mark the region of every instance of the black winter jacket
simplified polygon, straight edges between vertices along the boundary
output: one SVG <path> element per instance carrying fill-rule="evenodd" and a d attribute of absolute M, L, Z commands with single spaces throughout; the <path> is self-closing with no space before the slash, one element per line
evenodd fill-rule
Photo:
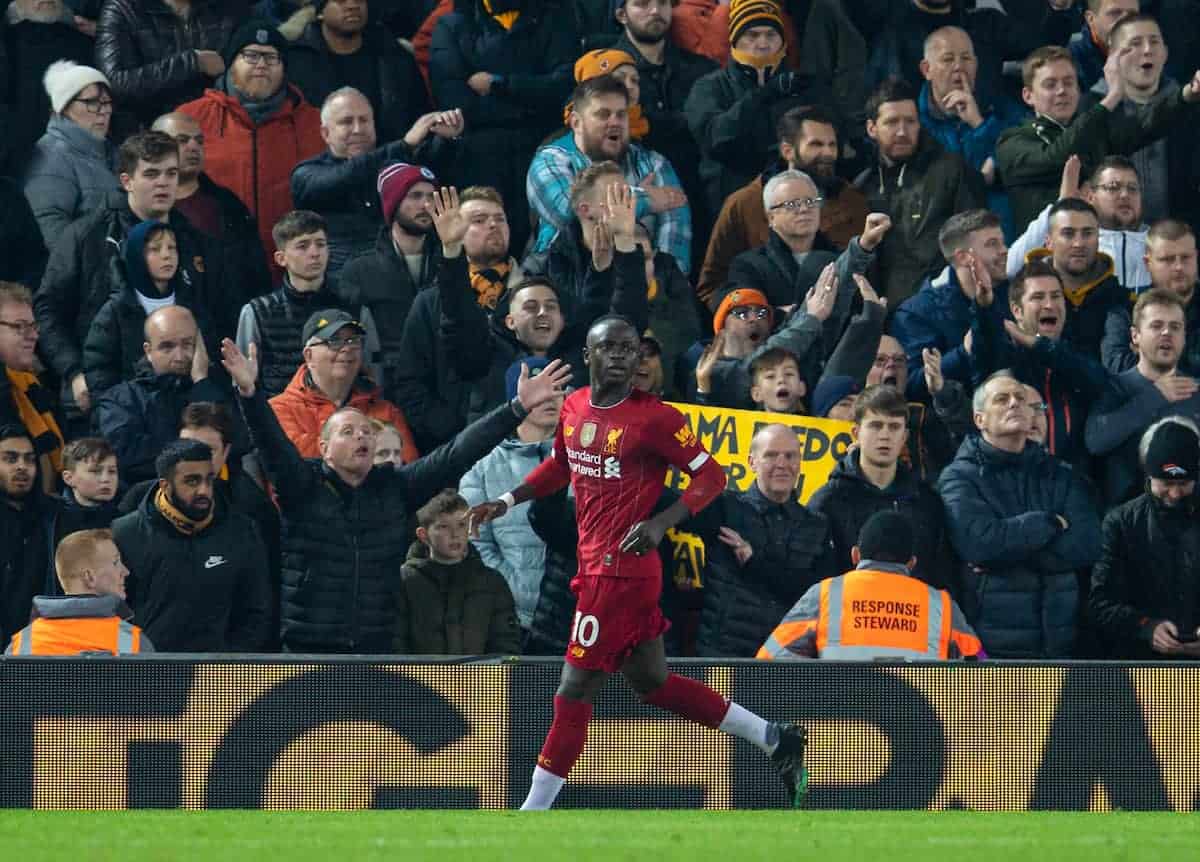
<path fill-rule="evenodd" d="M 252 522 L 214 500 L 215 513 L 211 525 L 191 536 L 184 536 L 161 515 L 154 503 L 157 489 L 152 485 L 136 511 L 116 519 L 112 526 L 114 540 L 130 573 L 126 588 L 129 605 L 134 609 L 138 622 L 160 652 L 261 652 L 270 638 L 270 591 L 265 547 Z"/>
<path fill-rule="evenodd" d="M 802 88 L 797 95 L 779 97 L 768 81 L 766 86 L 758 86 L 756 70 L 731 61 L 726 68 L 714 70 L 698 80 L 692 88 L 684 109 L 691 132 L 701 151 L 700 175 L 706 185 L 710 212 L 718 212 L 724 199 L 755 178 L 777 155 L 776 125 L 783 113 L 797 106 L 832 105 L 832 95 L 825 84 L 801 77 Z M 782 73 L 777 69 L 772 78 Z"/>
<path fill-rule="evenodd" d="M 722 292 L 726 294 L 739 287 L 757 289 L 766 295 L 771 305 L 776 307 L 803 303 L 808 290 L 815 284 L 823 268 L 839 256 L 838 250 L 821 235 L 817 235 L 813 248 L 801 264 L 797 262 L 791 250 L 777 233 L 770 231 L 766 245 L 745 251 L 735 257 L 730 265 L 727 284 Z"/>
<path fill-rule="evenodd" d="M 184 103 L 200 97 L 212 81 L 201 71 L 196 50 L 210 50 L 221 53 L 238 22 L 223 0 L 194 0 L 185 20 L 160 0 L 106 0 L 101 8 L 96 32 L 96 63 L 111 83 L 114 96 L 122 110 L 132 110 L 140 124 L 148 125 L 158 116 Z"/>
<path fill-rule="evenodd" d="M 190 403 L 228 401 L 228 390 L 209 379 L 195 383 L 188 377 L 176 375 L 156 375 L 144 357 L 137 365 L 134 378 L 117 384 L 100 395 L 93 412 L 93 421 L 96 432 L 108 440 L 116 452 L 121 478 L 124 483 L 132 483 L 155 477 L 155 459 L 165 444 L 177 438 L 180 419 L 184 408 Z"/>
<path fill-rule="evenodd" d="M 1149 648 L 1155 626 L 1164 621 L 1174 622 L 1179 632 L 1194 633 L 1200 622 L 1200 584 L 1195 576 L 1200 564 L 1200 531 L 1195 498 L 1176 508 L 1164 506 L 1149 491 L 1111 510 L 1103 521 L 1103 546 L 1093 570 L 1087 614 L 1114 660 L 1162 660 L 1166 657 Z"/>
<path fill-rule="evenodd" d="M 562 107 L 572 88 L 572 66 L 578 55 L 573 28 L 563 20 L 563 12 L 547 0 L 524 0 L 520 16 L 510 30 L 506 30 L 483 8 L 483 0 L 456 0 L 454 11 L 438 20 L 432 36 L 429 73 L 435 104 L 444 109 L 462 109 L 468 134 L 485 129 L 528 129 L 542 135 L 561 125 Z M 476 94 L 467 84 L 468 77 L 481 70 L 501 77 L 486 97 Z"/>
<path fill-rule="evenodd" d="M 503 577 L 485 565 L 473 545 L 468 544 L 467 557 L 457 564 L 447 565 L 432 561 L 426 545 L 414 542 L 402 567 L 396 591 L 397 615 L 393 651 L 400 654 L 425 655 L 472 655 L 495 654 L 515 655 L 521 652 L 520 635 L 512 593 Z"/>
<path fill-rule="evenodd" d="M 938 243 L 938 233 L 947 219 L 957 213 L 986 205 L 986 191 L 981 176 L 956 153 L 947 152 L 929 133 L 921 133 L 915 154 L 904 164 L 887 166 L 880 159 L 857 178 L 855 184 L 866 196 L 870 212 L 881 212 L 890 215 L 892 227 L 876 251 L 883 280 L 879 295 L 887 297 L 890 308 L 896 308 L 919 290 L 924 279 L 942 268 L 945 262 Z"/>
<path fill-rule="evenodd" d="M 404 466 L 376 466 L 359 486 L 352 488 L 319 460 L 303 461 L 280 427 L 261 390 L 251 398 L 239 398 L 241 409 L 280 504 L 282 529 L 282 642 L 287 651 L 387 653 L 391 648 L 396 619 L 394 584 L 408 547 L 407 517 L 443 487 L 456 486 L 462 474 L 516 428 L 520 420 L 507 402 L 438 449 Z"/>
<path fill-rule="evenodd" d="M 51 566 L 50 543 L 48 530 L 57 501 L 40 493 L 40 477 L 35 477 L 33 491 L 25 498 L 21 509 L 12 508 L 6 495 L 0 492 L 0 643 L 7 647 L 13 635 L 29 623 L 33 596 L 41 592 L 47 572 Z"/>
<path fill-rule="evenodd" d="M 403 49 L 381 24 L 372 23 L 362 32 L 363 43 L 359 51 L 375 59 L 374 78 L 379 94 L 365 93 L 372 103 L 379 141 L 392 141 L 402 137 L 419 117 L 430 110 L 428 95 L 418 67 L 411 53 Z M 299 88 L 309 103 L 320 108 L 331 93 L 350 82 L 339 78 L 335 64 L 321 31 L 320 20 L 308 24 L 303 33 L 286 51 L 286 62 L 289 81 Z"/>
<path fill-rule="evenodd" d="M 84 506 L 79 503 L 70 487 L 65 487 L 57 499 L 57 505 L 48 507 L 47 539 L 48 543 L 48 565 L 42 594 L 52 596 L 63 595 L 63 590 L 54 570 L 53 555 L 59 542 L 69 534 L 84 530 L 109 528 L 113 519 L 124 512 L 120 509 L 115 499 L 95 506 Z"/>
<path fill-rule="evenodd" d="M 1099 518 L 1084 479 L 1069 466 L 1030 442 L 1021 453 L 1007 453 L 990 445 L 977 435 L 964 439 L 956 458 L 942 473 L 937 487 L 944 503 L 949 537 L 956 553 L 964 561 L 962 607 L 980 637 L 989 656 L 996 658 L 1070 658 L 1074 647 L 1079 600 L 1077 574 L 1097 560 L 1101 541 Z M 1070 526 L 1065 531 L 1054 516 L 1061 515 Z"/>
<path fill-rule="evenodd" d="M 947 539 L 942 501 L 931 487 L 918 479 L 914 472 L 902 462 L 898 463 L 896 476 L 891 485 L 881 490 L 870 482 L 861 471 L 858 449 L 850 452 L 836 465 L 829 478 L 810 498 L 807 508 L 826 517 L 829 523 L 839 568 L 845 572 L 854 568 L 849 551 L 857 544 L 860 531 L 870 517 L 880 511 L 899 511 L 910 520 L 914 533 L 914 554 L 918 561 L 912 575 L 940 589 L 953 589 L 956 570 Z"/>
<path fill-rule="evenodd" d="M 48 253 L 39 227 L 28 201 L 19 186 L 5 178 L 0 178 L 0 279 L 26 285 L 31 291 L 36 290 L 46 268 Z"/>
<path fill-rule="evenodd" d="M 210 300 L 215 323 L 226 333 L 234 331 L 238 314 L 245 302 L 268 291 L 272 283 L 266 255 L 259 237 L 256 220 L 242 201 L 229 189 L 213 181 L 202 172 L 198 178 L 199 192 L 211 197 L 220 209 L 221 231 L 219 236 L 206 235 L 221 251 L 226 277 Z"/>
<path fill-rule="evenodd" d="M 679 527 L 697 534 L 704 540 L 708 558 L 703 588 L 703 600 L 697 644 L 698 655 L 708 657 L 751 658 L 803 592 L 823 579 L 843 573 L 837 564 L 831 528 L 825 516 L 809 510 L 794 499 L 782 505 L 768 500 L 754 483 L 745 493 L 726 493 L 702 512 Z M 733 528 L 754 550 L 746 565 L 739 565 L 729 548 L 717 538 L 720 526 Z"/>
<path fill-rule="evenodd" d="M 94 399 L 122 381 L 134 378 L 136 365 L 146 357 L 143 347 L 145 342 L 144 327 L 147 315 L 137 298 L 134 288 L 128 284 L 124 262 L 119 255 L 109 260 L 111 297 L 98 311 L 84 343 L 84 371 L 89 390 Z M 208 356 L 219 356 L 220 341 L 208 335 L 216 331 L 208 316 L 207 309 L 201 305 L 185 269 L 172 282 L 176 305 L 191 311 L 205 340 Z"/>
<path fill-rule="evenodd" d="M 370 310 L 380 342 L 380 360 L 384 379 L 380 382 L 389 398 L 395 402 L 394 387 L 406 361 L 402 346 L 406 323 L 418 295 L 436 281 L 441 258 L 441 243 L 432 231 L 423 243 L 420 279 L 414 281 L 406 262 L 397 252 L 388 227 L 384 225 L 376 232 L 375 247 L 349 260 L 341 270 L 335 289 L 342 302 L 351 307 L 365 306 Z M 420 442 L 418 437 L 419 451 L 428 451 Z M 413 415 L 405 410 L 411 426 Z"/>
<path fill-rule="evenodd" d="M 112 192 L 104 206 L 72 223 L 54 246 L 45 274 L 34 298 L 34 310 L 41 329 L 39 340 L 40 354 L 64 382 L 64 401 L 70 401 L 69 380 L 84 370 L 82 348 L 97 313 L 111 295 L 109 259 L 120 254 L 120 246 L 128 232 L 139 221 L 130 209 L 124 192 Z M 172 210 L 168 221 L 177 239 L 181 273 L 187 273 L 206 307 L 220 306 L 219 298 L 226 288 L 222 255 L 212 242 L 197 232 L 184 217 Z M 210 338 L 228 336 L 228 332 L 206 333 Z"/>

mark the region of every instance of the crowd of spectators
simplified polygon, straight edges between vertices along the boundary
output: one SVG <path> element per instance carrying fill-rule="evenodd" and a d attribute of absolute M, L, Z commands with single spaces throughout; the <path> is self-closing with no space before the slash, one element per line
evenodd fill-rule
<path fill-rule="evenodd" d="M 551 453 L 563 388 L 588 385 L 584 341 L 597 318 L 621 314 L 642 333 L 636 385 L 673 402 L 849 421 L 854 443 L 806 505 L 798 501 L 803 446 L 789 425 L 763 423 L 748 446 L 750 481 L 679 526 L 703 543 L 704 554 L 677 553 L 690 540 L 674 534 L 661 549 L 671 652 L 716 657 L 1200 658 L 1200 265 L 1200 18 L 1185 0 L 241 0 L 11 0 L 0 18 L 0 109 L 8 123 L 0 163 L 0 635 L 10 652 L 554 653 L 567 643 L 577 536 L 570 493 L 520 505 L 471 536 L 467 511 L 508 491 Z M 944 628 L 940 647 L 828 631 L 826 617 L 855 603 L 906 599 Z"/>

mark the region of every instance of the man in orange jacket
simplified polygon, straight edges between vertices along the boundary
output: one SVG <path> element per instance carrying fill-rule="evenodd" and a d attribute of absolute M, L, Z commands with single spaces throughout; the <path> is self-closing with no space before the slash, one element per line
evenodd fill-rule
<path fill-rule="evenodd" d="M 129 654 L 154 651 L 153 646 L 139 627 L 129 622 L 132 612 L 125 603 L 125 579 L 129 573 L 108 529 L 92 529 L 69 534 L 59 543 L 55 556 L 55 571 L 66 595 L 61 596 L 34 596 L 31 623 L 14 635 L 5 654 L 18 656 L 45 655 L 74 655 L 91 653 Z"/>
<path fill-rule="evenodd" d="M 809 658 L 869 661 L 880 658 L 903 660 L 944 660 L 968 657 L 986 658 L 981 643 L 949 593 L 932 587 L 909 574 L 916 561 L 912 555 L 913 531 L 909 519 L 896 511 L 880 511 L 865 523 L 850 554 L 856 569 L 838 577 L 826 579 L 813 586 L 787 614 L 756 654 L 760 660 L 795 660 Z"/>

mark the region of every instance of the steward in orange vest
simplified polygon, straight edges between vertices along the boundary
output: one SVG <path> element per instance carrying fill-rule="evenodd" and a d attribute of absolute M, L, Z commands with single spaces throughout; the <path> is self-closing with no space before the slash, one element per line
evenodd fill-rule
<path fill-rule="evenodd" d="M 34 596 L 32 622 L 15 635 L 4 654 L 18 656 L 73 655 L 100 653 L 119 655 L 153 651 L 153 646 L 139 627 L 129 622 L 132 612 L 120 597 L 113 595 L 70 595 L 66 596 Z"/>
<path fill-rule="evenodd" d="M 850 553 L 856 569 L 840 576 L 823 580 L 808 590 L 790 610 L 756 654 L 760 660 L 792 660 L 811 658 L 868 661 L 880 658 L 920 660 L 944 660 L 968 657 L 985 658 L 981 642 L 950 595 L 911 576 L 912 527 L 906 516 L 886 510 L 869 518 Z M 893 561 L 906 558 L 907 564 Z"/>

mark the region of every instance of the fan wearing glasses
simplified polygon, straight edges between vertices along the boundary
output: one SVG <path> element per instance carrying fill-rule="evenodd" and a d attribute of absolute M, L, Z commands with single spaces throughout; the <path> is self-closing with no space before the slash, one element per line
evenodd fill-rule
<path fill-rule="evenodd" d="M 304 361 L 285 390 L 268 401 L 281 427 L 302 458 L 321 458 L 320 441 L 321 428 L 329 417 L 343 408 L 354 408 L 369 419 L 377 419 L 395 426 L 403 441 L 401 459 L 406 464 L 416 459 L 419 454 L 404 414 L 397 406 L 383 397 L 382 390 L 364 371 L 364 350 L 368 335 L 366 325 L 339 308 L 314 311 L 303 326 L 302 337 Z"/>

